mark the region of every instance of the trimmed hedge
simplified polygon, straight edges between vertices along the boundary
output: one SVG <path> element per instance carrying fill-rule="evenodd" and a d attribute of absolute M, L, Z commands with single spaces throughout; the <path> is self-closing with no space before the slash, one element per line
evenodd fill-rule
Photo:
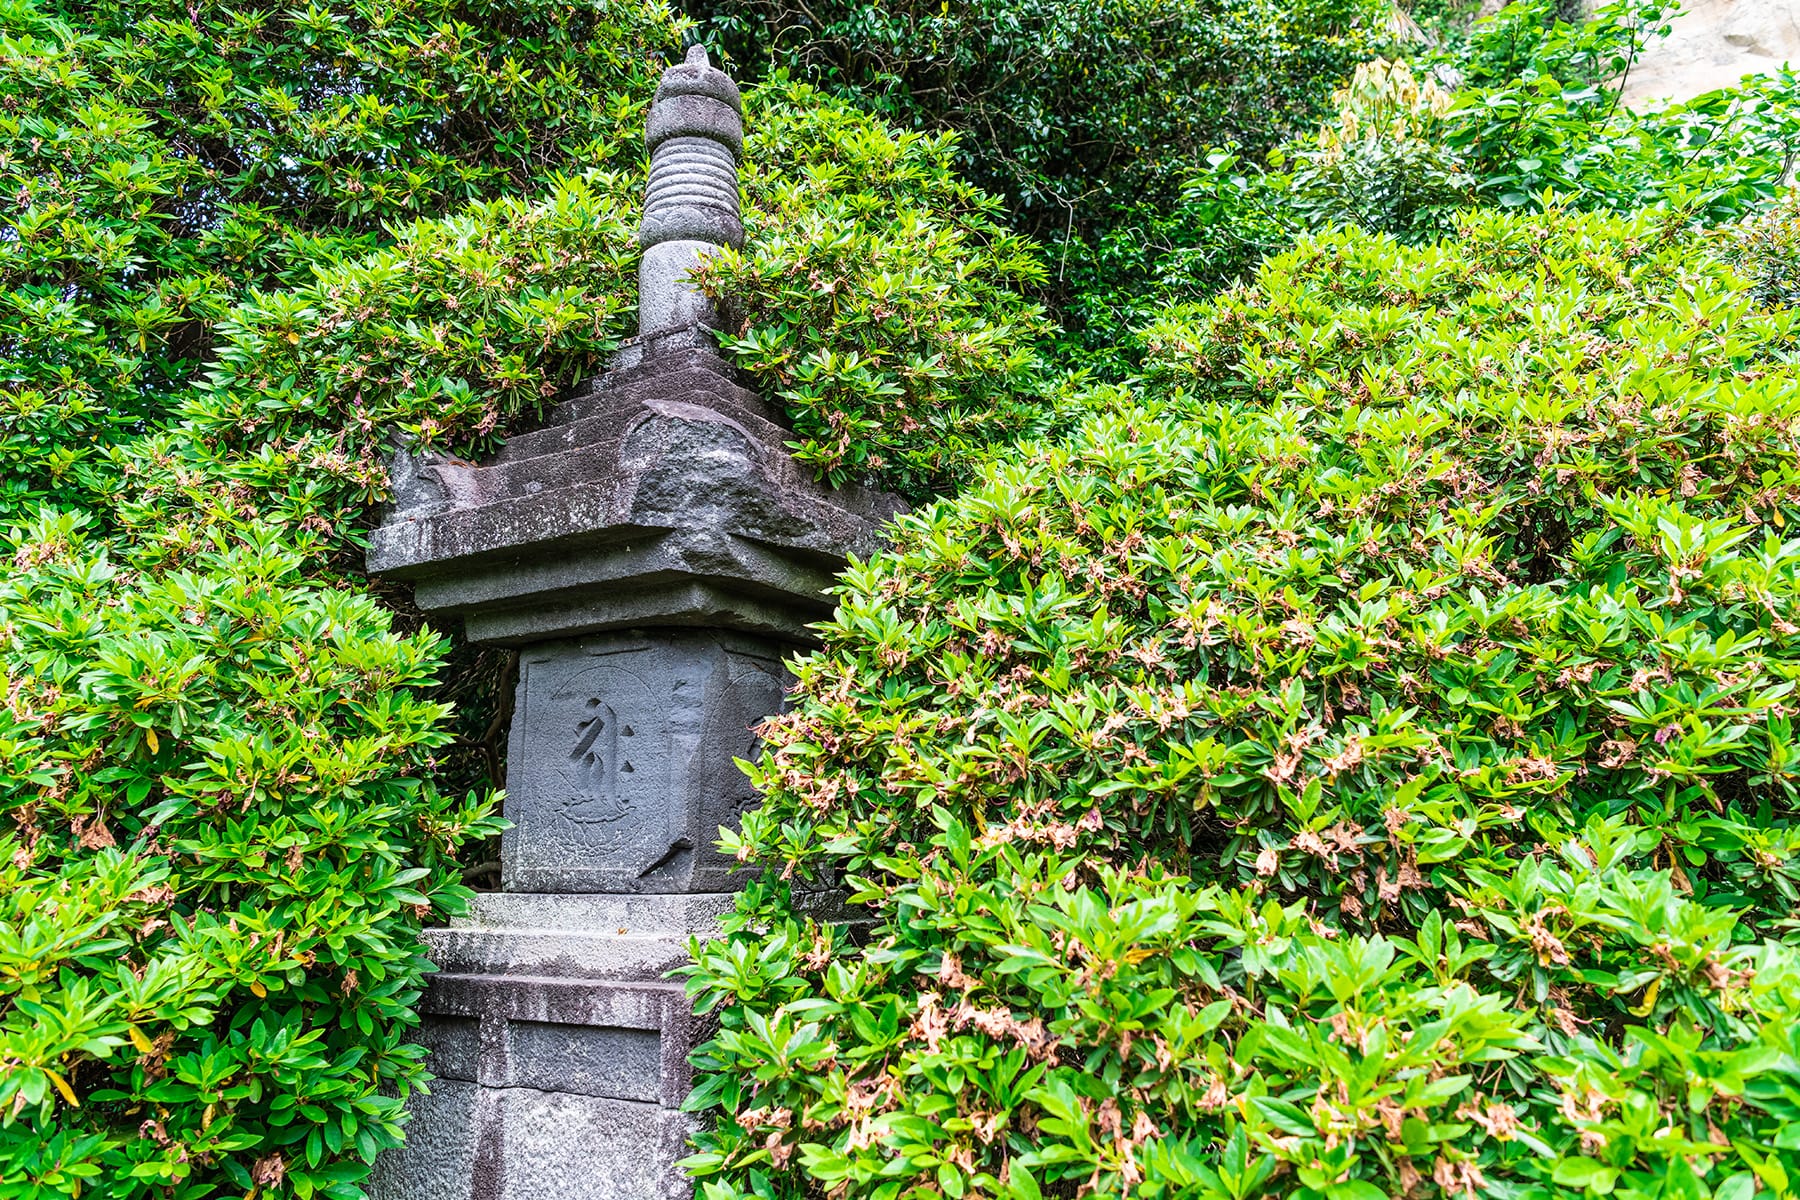
<path fill-rule="evenodd" d="M 1677 214 L 1610 215 L 1464 216 L 1452 241 L 1418 249 L 1351 232 L 1307 240 L 1213 303 L 1172 311 L 1150 328 L 1144 380 L 1098 394 L 1074 435 L 988 469 L 963 494 L 902 519 L 893 552 L 850 570 L 823 650 L 800 662 L 797 707 L 766 725 L 768 749 L 753 772 L 768 799 L 725 844 L 764 869 L 723 943 L 696 946 L 689 991 L 721 1019 L 692 1105 L 718 1122 L 690 1161 L 708 1196 L 1319 1196 L 1717 1196 L 1785 1191 L 1800 1166 L 1800 966 L 1787 943 L 1800 875 L 1792 696 L 1800 665 L 1797 313 L 1765 309 Z M 824 927 L 790 908 L 791 889 L 843 880 L 867 924 Z"/>

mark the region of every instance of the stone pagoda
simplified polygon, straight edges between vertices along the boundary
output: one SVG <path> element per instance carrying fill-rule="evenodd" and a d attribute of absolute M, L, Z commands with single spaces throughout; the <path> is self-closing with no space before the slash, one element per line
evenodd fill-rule
<path fill-rule="evenodd" d="M 733 760 L 753 753 L 757 723 L 783 706 L 786 654 L 810 642 L 808 626 L 831 612 L 823 593 L 848 554 L 874 551 L 880 525 L 898 509 L 890 496 L 822 486 L 787 453 L 780 414 L 738 383 L 711 336 L 719 316 L 688 278 L 693 266 L 717 247 L 742 245 L 737 176 L 744 135 L 737 86 L 697 47 L 662 77 L 647 124 L 650 173 L 641 228 L 639 330 L 606 373 L 557 406 L 547 427 L 511 438 L 490 463 L 402 454 L 392 466 L 396 504 L 367 551 L 370 572 L 412 584 L 419 607 L 439 622 L 460 621 L 471 640 L 519 649 L 519 673 L 508 755 L 500 891 L 478 895 L 470 915 L 425 936 L 439 971 L 422 1002 L 432 1094 L 414 1098 L 407 1145 L 377 1163 L 375 1194 L 383 1200 L 668 1200 L 692 1194 L 676 1167 L 692 1125 L 679 1106 L 690 1088 L 687 1056 L 701 1035 L 681 986 L 664 975 L 687 961 L 686 940 L 712 932 L 742 874 L 713 844 L 755 796 Z"/>

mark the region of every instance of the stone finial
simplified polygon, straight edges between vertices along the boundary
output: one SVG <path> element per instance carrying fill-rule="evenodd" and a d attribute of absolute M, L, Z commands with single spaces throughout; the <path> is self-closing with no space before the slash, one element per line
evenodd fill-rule
<path fill-rule="evenodd" d="M 652 163 L 638 239 L 643 254 L 640 266 L 639 335 L 696 323 L 716 324 L 716 316 L 709 301 L 690 283 L 689 274 L 705 253 L 723 246 L 741 247 L 744 235 L 739 208 L 737 169 L 744 142 L 739 89 L 727 75 L 712 66 L 703 46 L 691 47 L 684 62 L 665 71 L 651 106 L 645 135 Z"/>

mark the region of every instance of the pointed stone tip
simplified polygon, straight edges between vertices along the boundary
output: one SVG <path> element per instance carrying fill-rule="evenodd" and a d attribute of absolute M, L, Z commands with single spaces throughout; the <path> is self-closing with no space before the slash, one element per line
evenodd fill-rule
<path fill-rule="evenodd" d="M 742 105 L 739 90 L 729 76 L 713 64 L 704 45 L 697 43 L 686 50 L 684 60 L 669 67 L 664 72 L 652 103 L 659 103 L 671 97 L 684 96 L 703 96 L 718 100 L 741 113 Z"/>

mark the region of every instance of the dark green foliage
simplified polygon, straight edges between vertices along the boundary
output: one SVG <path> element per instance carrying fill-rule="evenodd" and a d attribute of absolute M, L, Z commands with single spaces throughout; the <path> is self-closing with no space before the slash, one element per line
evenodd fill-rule
<path fill-rule="evenodd" d="M 690 989 L 722 1018 L 694 1104 L 720 1121 L 693 1161 L 709 1197 L 896 1196 L 1746 1196 L 1795 1177 L 1800 963 L 1784 941 L 1800 889 L 1792 694 L 1800 672 L 1800 380 L 1794 365 L 1800 314 L 1763 310 L 1702 237 L 1668 214 L 1625 218 L 1567 213 L 1464 216 L 1451 241 L 1414 250 L 1358 232 L 1306 240 L 1214 303 L 1170 312 L 1150 330 L 1142 383 L 1100 393 L 1072 436 L 989 468 L 961 495 L 902 520 L 893 552 L 850 571 L 823 650 L 800 663 L 797 708 L 768 724 L 768 751 L 753 771 L 768 800 L 727 843 L 766 868 L 726 943 L 697 947 Z M 791 910 L 789 888 L 841 877 L 872 924 L 825 929 Z"/>
<path fill-rule="evenodd" d="M 1233 139 L 1262 150 L 1315 121 L 1332 84 L 1368 53 L 1385 10 L 1361 0 L 1310 0 L 1301 4 L 1248 0 L 1156 0 L 1127 4 L 1071 4 L 1048 0 L 984 0 L 951 6 L 927 0 L 875 4 L 851 0 L 796 5 L 780 0 L 726 0 L 709 5 L 703 28 L 720 36 L 735 60 L 754 70 L 781 68 L 853 97 L 905 127 L 962 132 L 961 165 L 970 180 L 1012 201 L 1026 228 L 1045 237 L 1063 230 L 1075 205 L 1084 226 L 1098 211 L 1166 185 L 1169 169 L 1209 145 Z"/>
<path fill-rule="evenodd" d="M 463 799 L 432 783 L 450 714 L 434 699 L 447 642 L 429 631 L 404 632 L 359 581 L 321 573 L 384 486 L 373 464 L 382 444 L 435 414 L 467 435 L 535 405 L 616 342 L 629 296 L 624 223 L 607 204 L 484 202 L 570 168 L 641 165 L 641 109 L 681 23 L 660 3 L 209 6 L 8 2 L 0 7 L 0 188 L 13 200 L 0 241 L 0 519 L 13 528 L 0 543 L 0 807 L 8 817 L 0 891 L 0 1197 L 356 1196 L 374 1154 L 400 1137 L 400 1103 L 423 1079 L 422 1052 L 405 1044 L 426 970 L 416 930 L 460 906 L 458 847 L 497 830 L 485 785 Z M 514 235 L 515 263 L 489 255 L 490 226 Z M 427 270 L 387 249 L 397 238 L 433 256 Z M 440 318 L 463 305 L 472 324 L 453 330 Z"/>
<path fill-rule="evenodd" d="M 1721 231 L 1724 254 L 1752 283 L 1754 294 L 1765 304 L 1778 307 L 1800 306 L 1800 193 L 1789 192 L 1778 205 L 1766 212 Z"/>
<path fill-rule="evenodd" d="M 1187 179 L 1180 203 L 1165 214 L 1146 206 L 1137 220 L 1107 235 L 1098 252 L 1101 260 L 1137 255 L 1137 265 L 1113 276 L 1084 266 L 1077 289 L 1085 352 L 1108 362 L 1142 351 L 1134 333 L 1168 302 L 1209 297 L 1306 232 L 1355 227 L 1417 244 L 1447 235 L 1455 212 L 1470 205 L 1532 210 L 1549 203 L 1620 213 L 1670 203 L 1705 224 L 1731 221 L 1770 203 L 1800 153 L 1800 79 L 1788 71 L 1676 104 L 1634 112 L 1619 106 L 1619 85 L 1643 48 L 1667 31 L 1668 6 L 1649 0 L 1624 0 L 1573 20 L 1555 0 L 1520 0 L 1474 28 L 1467 40 L 1414 66 L 1378 61 L 1360 67 L 1334 98 L 1338 113 L 1312 136 L 1296 138 L 1266 156 L 1214 150 Z"/>
<path fill-rule="evenodd" d="M 1377 0 L 1133 0 L 1129 3 L 1068 3 L 1063 0 L 978 0 L 948 5 L 938 0 L 824 0 L 709 0 L 693 10 L 706 34 L 724 45 L 737 68 L 753 76 L 784 71 L 848 98 L 904 128 L 958 133 L 956 166 L 967 179 L 1007 201 L 1010 225 L 1054 249 L 1054 271 L 1043 287 L 1057 308 L 1084 322 L 1090 318 L 1083 294 L 1094 289 L 1120 294 L 1141 286 L 1145 244 L 1207 148 L 1234 143 L 1255 159 L 1325 116 L 1331 91 L 1355 66 L 1388 44 L 1388 5 Z M 1096 346 L 1109 341 L 1110 325 L 1089 338 Z"/>

